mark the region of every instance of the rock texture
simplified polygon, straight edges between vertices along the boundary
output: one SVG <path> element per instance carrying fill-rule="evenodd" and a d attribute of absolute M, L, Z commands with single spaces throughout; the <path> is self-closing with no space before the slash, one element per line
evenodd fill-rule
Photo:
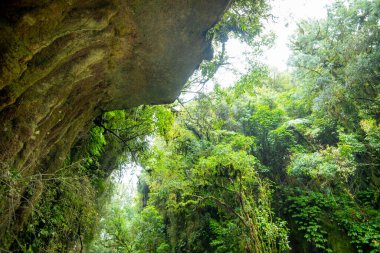
<path fill-rule="evenodd" d="M 172 102 L 179 94 L 182 86 L 203 59 L 212 57 L 210 42 L 206 38 L 206 33 L 218 20 L 229 5 L 229 0 L 145 0 L 2 0 L 0 4 L 0 160 L 1 172 L 10 174 L 15 173 L 24 178 L 30 178 L 41 173 L 52 173 L 61 167 L 72 145 L 80 133 L 87 131 L 90 123 L 103 111 L 133 107 L 142 104 L 155 104 Z M 5 233 L 11 227 L 18 230 L 29 214 L 27 206 L 33 205 L 42 190 L 37 182 L 26 194 L 27 185 L 19 187 L 21 194 L 0 203 L 0 232 Z"/>

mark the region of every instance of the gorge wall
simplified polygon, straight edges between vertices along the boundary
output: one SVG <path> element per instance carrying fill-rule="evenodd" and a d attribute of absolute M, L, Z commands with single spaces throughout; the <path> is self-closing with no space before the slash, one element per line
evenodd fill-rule
<path fill-rule="evenodd" d="M 92 121 L 104 111 L 129 108 L 142 104 L 170 103 L 178 96 L 183 85 L 202 60 L 212 58 L 212 47 L 206 37 L 208 31 L 228 8 L 230 0 L 209 0 L 205 1 L 191 0 L 156 0 L 152 1 L 132 0 L 125 1 L 121 0 L 3 0 L 0 4 L 0 165 L 2 175 L 15 173 L 24 178 L 43 173 L 52 174 L 61 167 L 73 144 L 80 134 L 87 132 Z M 0 238 L 10 230 L 19 231 L 30 214 L 28 207 L 37 201 L 43 190 L 41 184 L 35 183 L 31 192 L 23 193 L 28 186 L 19 186 L 19 198 L 4 197 L 0 204 Z"/>

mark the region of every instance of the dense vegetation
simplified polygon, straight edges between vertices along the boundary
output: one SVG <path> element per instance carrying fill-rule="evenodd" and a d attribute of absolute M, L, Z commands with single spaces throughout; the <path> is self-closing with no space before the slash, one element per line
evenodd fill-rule
<path fill-rule="evenodd" d="M 91 241 L 93 233 L 97 228 L 103 204 L 107 202 L 110 197 L 112 186 L 109 179 L 110 173 L 128 158 L 123 156 L 126 152 L 133 157 L 137 150 L 143 150 L 146 146 L 145 135 L 154 132 L 160 133 L 162 125 L 170 124 L 160 112 L 167 113 L 159 107 L 146 107 L 142 106 L 131 110 L 107 112 L 101 118 L 97 119 L 90 133 L 79 140 L 72 150 L 70 155 L 65 161 L 65 165 L 56 173 L 52 174 L 48 172 L 36 175 L 31 178 L 23 178 L 13 170 L 5 171 L 2 180 L 1 190 L 5 192 L 7 198 L 14 198 L 21 193 L 14 189 L 16 185 L 25 184 L 30 180 L 38 185 L 38 194 L 42 194 L 42 200 L 33 202 L 37 196 L 33 195 L 30 199 L 32 210 L 26 210 L 33 213 L 30 220 L 24 221 L 25 227 L 18 236 L 9 232 L 0 242 L 8 247 L 13 252 L 66 252 L 70 250 L 74 252 L 82 251 L 87 243 Z M 157 119 L 152 117 L 157 114 Z"/>
<path fill-rule="evenodd" d="M 98 236 L 91 245 L 90 252 L 289 252 L 380 252 L 380 246 L 380 157 L 379 93 L 380 75 L 379 25 L 380 1 L 340 1 L 329 7 L 327 20 L 301 22 L 291 42 L 292 54 L 290 62 L 293 67 L 292 73 L 273 74 L 264 66 L 254 68 L 231 88 L 216 87 L 209 94 L 199 94 L 196 100 L 181 107 L 174 105 L 167 108 L 166 120 L 168 124 L 137 157 L 143 171 L 140 177 L 138 200 L 133 204 L 111 203 L 108 207 Z"/>
<path fill-rule="evenodd" d="M 273 73 L 265 66 L 257 64 L 233 86 L 228 88 L 215 87 L 212 92 L 198 94 L 194 101 L 184 104 L 180 102 L 165 106 L 142 106 L 129 110 L 108 112 L 97 118 L 90 133 L 81 136 L 59 173 L 35 175 L 39 178 L 23 178 L 11 168 L 2 172 L 0 190 L 8 200 L 20 194 L 14 186 L 33 181 L 44 196 L 36 203 L 30 198 L 33 207 L 31 220 L 24 222 L 25 227 L 19 235 L 9 234 L 1 243 L 16 252 L 153 252 L 380 252 L 380 16 L 380 0 L 349 0 L 338 1 L 329 7 L 326 20 L 304 21 L 298 24 L 298 30 L 292 39 L 291 73 Z M 234 36 L 256 47 L 269 42 L 260 35 L 260 19 L 268 8 L 263 1 L 239 0 L 208 35 L 214 39 L 215 55 L 212 61 L 204 63 L 190 82 L 205 84 L 225 61 L 225 43 L 229 36 Z M 115 197 L 115 182 L 109 178 L 111 174 L 128 163 L 139 164 L 142 170 L 139 181 L 137 198 L 132 200 L 127 196 Z"/>

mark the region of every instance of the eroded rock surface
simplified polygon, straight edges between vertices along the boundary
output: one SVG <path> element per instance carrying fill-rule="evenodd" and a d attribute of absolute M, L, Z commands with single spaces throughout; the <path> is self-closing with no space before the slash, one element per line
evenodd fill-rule
<path fill-rule="evenodd" d="M 210 44 L 206 38 L 207 31 L 217 22 L 228 6 L 230 0 L 153 0 L 149 1 L 135 0 L 43 0 L 39 1 L 27 0 L 3 0 L 0 4 L 0 159 L 2 172 L 15 171 L 25 178 L 42 173 L 52 173 L 61 167 L 66 156 L 78 135 L 88 130 L 91 121 L 103 111 L 132 107 L 142 104 L 154 104 L 171 102 L 178 96 L 182 86 L 201 61 L 212 54 Z M 29 214 L 24 205 L 30 205 L 38 199 L 38 193 L 43 190 L 36 184 L 31 198 L 24 202 L 24 196 L 0 203 L 0 230 L 3 234 L 10 228 L 18 230 Z M 15 220 L 15 224 L 8 221 Z"/>

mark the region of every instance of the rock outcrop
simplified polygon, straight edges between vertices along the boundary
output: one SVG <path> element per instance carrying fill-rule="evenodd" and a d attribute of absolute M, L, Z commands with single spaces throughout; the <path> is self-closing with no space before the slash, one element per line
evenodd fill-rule
<path fill-rule="evenodd" d="M 21 177 L 26 178 L 42 173 L 51 173 L 60 168 L 78 135 L 87 131 L 92 121 L 103 111 L 133 107 L 142 104 L 170 103 L 178 96 L 183 85 L 202 60 L 212 56 L 212 49 L 206 37 L 207 32 L 218 20 L 229 5 L 229 0 L 152 0 L 148 1 L 136 0 L 43 0 L 39 1 L 27 0 L 3 0 L 0 4 L 0 157 L 1 173 L 14 173 Z M 20 228 L 29 214 L 25 205 L 31 205 L 38 200 L 40 190 L 38 184 L 34 188 L 34 193 L 26 196 L 22 193 L 28 186 L 19 186 L 20 197 L 0 202 L 0 236 L 11 227 L 16 230 Z"/>

